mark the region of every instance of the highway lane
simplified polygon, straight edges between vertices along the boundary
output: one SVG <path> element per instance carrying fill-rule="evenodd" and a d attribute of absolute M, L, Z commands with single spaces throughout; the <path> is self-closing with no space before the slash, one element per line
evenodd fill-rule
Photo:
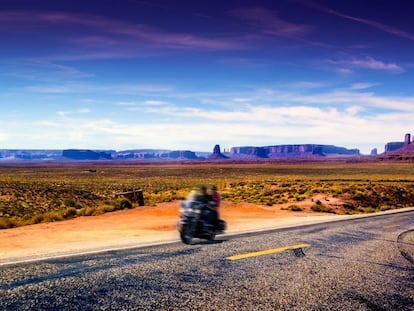
<path fill-rule="evenodd" d="M 55 259 L 0 267 L 0 310 L 282 310 L 414 310 L 414 211 L 401 213 L 315 225 L 228 237 L 214 242 L 202 242 L 188 246 L 179 243 L 120 251 L 115 251 L 78 257 Z"/>

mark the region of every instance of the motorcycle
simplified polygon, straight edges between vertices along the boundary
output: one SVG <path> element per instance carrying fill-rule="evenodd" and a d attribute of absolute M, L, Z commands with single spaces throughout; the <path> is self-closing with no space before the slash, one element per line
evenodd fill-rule
<path fill-rule="evenodd" d="M 219 219 L 216 227 L 209 223 L 211 210 L 215 204 L 214 202 L 206 203 L 194 201 L 196 202 L 182 202 L 180 210 L 180 218 L 177 223 L 177 228 L 180 234 L 181 241 L 185 244 L 192 244 L 193 238 L 207 239 L 212 242 L 215 238 L 216 234 L 222 234 L 226 228 L 226 221 Z"/>

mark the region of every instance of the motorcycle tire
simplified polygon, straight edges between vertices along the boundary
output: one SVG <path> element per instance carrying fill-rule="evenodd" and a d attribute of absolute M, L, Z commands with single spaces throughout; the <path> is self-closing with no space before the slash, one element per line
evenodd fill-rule
<path fill-rule="evenodd" d="M 213 241 L 214 240 L 216 235 L 214 234 L 210 234 L 207 236 L 207 240 L 209 241 Z"/>
<path fill-rule="evenodd" d="M 193 236 L 192 236 L 190 228 L 188 226 L 184 226 L 180 232 L 180 237 L 181 241 L 185 244 L 189 244 L 189 246 L 192 242 Z"/>

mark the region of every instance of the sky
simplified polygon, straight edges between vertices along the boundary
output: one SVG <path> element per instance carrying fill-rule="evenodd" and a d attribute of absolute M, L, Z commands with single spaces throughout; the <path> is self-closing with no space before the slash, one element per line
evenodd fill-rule
<path fill-rule="evenodd" d="M 361 0 L 357 1 L 305 0 L 252 1 L 242 0 L 87 0 L 0 0 L 0 149 L 109 149 L 118 150 L 156 148 L 177 150 L 212 151 L 215 144 L 220 144 L 222 150 L 237 146 L 265 146 L 287 144 L 326 144 L 358 149 L 368 155 L 374 147 L 383 153 L 386 142 L 403 141 L 405 133 L 413 133 L 414 91 L 414 2 L 409 0 Z"/>

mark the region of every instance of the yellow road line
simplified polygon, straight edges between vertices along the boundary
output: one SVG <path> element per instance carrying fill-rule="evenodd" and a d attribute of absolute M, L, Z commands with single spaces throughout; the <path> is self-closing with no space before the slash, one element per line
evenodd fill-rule
<path fill-rule="evenodd" d="M 389 225 L 381 227 L 384 229 L 388 229 L 395 228 L 401 226 L 399 224 L 395 224 L 393 225 Z"/>
<path fill-rule="evenodd" d="M 242 254 L 230 256 L 225 259 L 232 260 L 237 260 L 246 258 L 259 256 L 276 253 L 283 252 L 287 250 L 291 250 L 296 249 L 309 247 L 311 245 L 307 244 L 299 244 L 295 245 L 287 246 L 277 248 L 260 251 Z"/>

